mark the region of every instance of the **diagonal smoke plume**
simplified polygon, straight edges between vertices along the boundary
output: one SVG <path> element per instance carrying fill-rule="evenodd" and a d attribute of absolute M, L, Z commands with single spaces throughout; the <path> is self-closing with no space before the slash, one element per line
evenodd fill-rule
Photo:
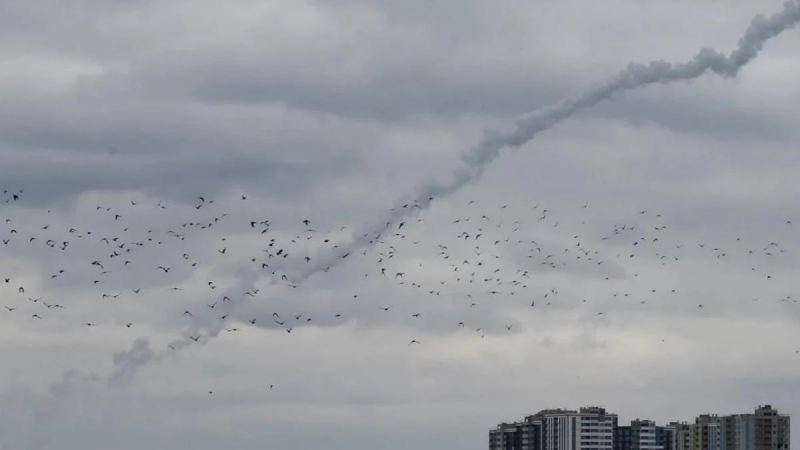
<path fill-rule="evenodd" d="M 519 117 L 516 121 L 516 129 L 509 133 L 486 133 L 480 144 L 462 155 L 463 167 L 454 171 L 451 180 L 443 182 L 430 182 L 420 186 L 411 198 L 419 208 L 403 208 L 398 206 L 409 202 L 402 200 L 376 225 L 363 227 L 361 233 L 354 234 L 354 239 L 338 248 L 336 253 L 328 252 L 317 256 L 312 264 L 304 264 L 302 268 L 289 276 L 296 284 L 344 260 L 341 256 L 371 245 L 375 240 L 376 230 L 381 230 L 387 222 L 394 223 L 429 207 L 434 198 L 446 196 L 479 178 L 487 166 L 498 157 L 503 148 L 518 148 L 531 140 L 538 134 L 579 112 L 595 105 L 618 93 L 657 83 L 663 84 L 697 78 L 710 70 L 725 78 L 735 77 L 743 66 L 754 59 L 767 41 L 800 21 L 800 0 L 785 1 L 783 11 L 766 18 L 760 15 L 754 18 L 745 33 L 739 40 L 737 49 L 727 56 L 710 48 L 703 48 L 687 63 L 674 64 L 663 61 L 653 61 L 646 65 L 633 63 L 609 81 L 574 99 L 565 101 Z M 251 265 L 246 265 L 239 273 L 239 282 L 230 292 L 240 294 L 245 291 L 252 290 L 262 274 Z M 118 354 L 114 361 L 118 366 L 117 372 L 136 369 L 140 365 L 151 360 L 155 355 L 129 362 Z M 209 337 L 215 337 L 224 326 L 224 321 L 218 321 L 210 328 Z M 119 374 L 118 379 L 129 379 L 125 374 Z M 187 344 L 185 340 L 175 344 Z"/>
<path fill-rule="evenodd" d="M 419 187 L 414 195 L 400 201 L 377 225 L 364 227 L 350 242 L 339 246 L 337 253 L 329 252 L 316 257 L 313 264 L 305 264 L 289 276 L 296 285 L 315 274 L 344 261 L 343 255 L 371 245 L 387 222 L 396 223 L 429 207 L 433 199 L 446 196 L 479 179 L 485 168 L 498 157 L 503 148 L 518 148 L 530 141 L 539 133 L 551 128 L 560 122 L 619 93 L 657 83 L 664 84 L 696 78 L 710 71 L 726 78 L 735 77 L 744 66 L 755 58 L 768 40 L 793 27 L 800 21 L 800 0 L 792 0 L 784 3 L 782 11 L 767 18 L 760 15 L 754 18 L 733 52 L 727 56 L 710 48 L 702 48 L 689 62 L 674 64 L 660 60 L 644 64 L 630 64 L 615 77 L 580 96 L 518 117 L 514 131 L 507 133 L 487 132 L 479 144 L 461 156 L 464 166 L 454 171 L 449 181 L 426 183 Z M 146 340 L 135 341 L 131 350 L 114 354 L 116 370 L 110 377 L 101 379 L 111 387 L 123 387 L 131 382 L 141 366 L 161 360 L 166 354 L 152 352 Z M 240 269 L 237 285 L 229 291 L 238 298 L 241 293 L 254 289 L 262 274 L 251 265 Z M 208 328 L 207 340 L 216 337 L 223 328 L 225 321 L 219 320 Z M 180 350 L 191 343 L 188 338 L 172 343 L 175 350 Z M 245 300 L 236 300 L 228 306 L 230 312 Z M 402 204 L 410 202 L 419 208 L 401 208 Z M 59 386 L 63 390 L 70 380 L 66 379 Z M 200 328 L 202 324 L 196 323 L 194 329 Z"/>
<path fill-rule="evenodd" d="M 661 60 L 643 64 L 632 63 L 615 77 L 574 99 L 565 101 L 519 117 L 516 121 L 516 129 L 509 133 L 487 133 L 478 145 L 462 155 L 463 167 L 455 170 L 451 180 L 443 182 L 430 182 L 420 186 L 413 197 L 420 208 L 394 208 L 377 226 L 367 227 L 350 242 L 339 247 L 342 254 L 367 246 L 374 238 L 374 230 L 380 230 L 385 222 L 393 223 L 428 207 L 433 198 L 447 196 L 479 178 L 487 166 L 498 157 L 503 148 L 518 148 L 530 141 L 539 133 L 551 128 L 558 123 L 619 93 L 657 83 L 664 84 L 697 78 L 709 70 L 725 78 L 735 77 L 743 66 L 755 58 L 766 41 L 795 26 L 800 19 L 800 0 L 792 0 L 784 3 L 784 9 L 768 18 L 760 15 L 754 18 L 743 36 L 739 40 L 737 49 L 727 56 L 710 48 L 703 48 L 687 63 L 674 64 Z M 296 283 L 340 261 L 339 254 L 330 253 L 316 258 L 316 263 L 303 269 L 294 279 Z"/>

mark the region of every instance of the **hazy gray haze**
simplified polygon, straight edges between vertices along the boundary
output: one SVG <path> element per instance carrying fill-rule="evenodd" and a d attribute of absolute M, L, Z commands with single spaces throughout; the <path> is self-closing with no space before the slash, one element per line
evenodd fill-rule
<path fill-rule="evenodd" d="M 290 0 L 194 1 L 30 0 L 0 4 L 0 194 L 0 295 L 0 449 L 211 449 L 318 448 L 372 450 L 485 449 L 489 426 L 549 407 L 598 404 L 629 419 L 692 420 L 696 414 L 746 412 L 766 402 L 791 415 L 800 411 L 800 296 L 794 278 L 800 266 L 799 155 L 800 35 L 800 3 L 775 1 L 556 1 Z"/>

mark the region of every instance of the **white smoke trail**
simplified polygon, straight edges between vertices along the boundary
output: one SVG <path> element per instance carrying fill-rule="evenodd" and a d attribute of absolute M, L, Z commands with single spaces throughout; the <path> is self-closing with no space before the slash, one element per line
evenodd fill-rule
<path fill-rule="evenodd" d="M 667 84 L 671 82 L 694 79 L 710 70 L 726 78 L 735 77 L 741 68 L 755 58 L 767 40 L 794 26 L 800 19 L 800 0 L 784 2 L 784 9 L 768 18 L 760 15 L 754 18 L 733 52 L 728 56 L 709 48 L 703 48 L 687 63 L 673 64 L 663 61 L 654 61 L 646 65 L 632 63 L 615 77 L 575 99 L 565 101 L 519 117 L 516 121 L 516 129 L 509 133 L 487 133 L 478 146 L 461 156 L 465 166 L 454 171 L 451 181 L 426 183 L 417 189 L 417 193 L 410 197 L 419 208 L 401 207 L 408 200 L 402 200 L 381 220 L 372 226 L 364 227 L 361 233 L 355 233 L 353 240 L 339 247 L 336 252 L 318 255 L 312 264 L 304 264 L 296 274 L 288 274 L 295 285 L 316 274 L 345 260 L 341 256 L 372 244 L 377 230 L 383 229 L 386 223 L 395 223 L 427 208 L 434 198 L 446 196 L 479 178 L 487 166 L 499 156 L 500 150 L 506 147 L 517 148 L 532 140 L 537 134 L 550 128 L 573 115 L 595 105 L 617 93 L 656 83 Z M 228 292 L 240 294 L 253 289 L 262 274 L 252 265 L 248 264 L 239 270 L 239 283 Z M 132 370 L 156 356 L 152 353 L 149 358 L 138 358 L 133 364 L 129 364 L 124 355 L 133 354 L 129 352 L 115 356 L 115 362 L 118 366 L 117 372 Z M 216 336 L 224 325 L 224 321 L 219 321 L 210 330 L 210 337 Z M 116 379 L 129 379 L 126 375 L 119 374 Z M 175 344 L 186 343 L 185 339 Z M 229 310 L 236 309 L 233 304 Z"/>
<path fill-rule="evenodd" d="M 785 1 L 783 11 L 766 18 L 760 15 L 754 18 L 733 52 L 728 56 L 709 48 L 703 48 L 687 63 L 674 64 L 663 61 L 654 61 L 646 65 L 633 63 L 609 81 L 572 100 L 568 100 L 519 117 L 516 121 L 516 129 L 509 133 L 486 133 L 481 142 L 469 152 L 462 154 L 463 167 L 454 171 L 451 180 L 443 182 L 432 181 L 421 186 L 413 196 L 402 200 L 383 218 L 374 225 L 364 227 L 360 233 L 355 233 L 353 240 L 339 247 L 336 252 L 329 252 L 317 256 L 312 264 L 304 264 L 297 273 L 288 275 L 294 284 L 298 284 L 313 275 L 344 261 L 342 256 L 370 245 L 375 239 L 376 231 L 384 228 L 386 223 L 396 223 L 429 207 L 434 198 L 446 196 L 479 178 L 487 166 L 498 157 L 503 147 L 518 148 L 531 140 L 539 133 L 551 128 L 558 123 L 609 98 L 615 94 L 656 83 L 667 84 L 671 82 L 694 79 L 710 71 L 726 78 L 735 77 L 742 67 L 755 58 L 765 42 L 787 29 L 794 27 L 800 20 L 800 0 Z M 239 294 L 253 289 L 262 275 L 252 264 L 241 268 L 239 282 L 230 292 Z M 218 321 L 209 331 L 209 337 L 216 337 L 224 325 L 224 321 Z M 119 365 L 118 370 L 133 369 L 139 364 Z M 173 345 L 188 345 L 188 340 L 183 340 Z M 401 207 L 410 202 L 419 207 Z"/>
<path fill-rule="evenodd" d="M 739 39 L 737 48 L 728 56 L 709 48 L 702 48 L 689 62 L 674 64 L 660 60 L 645 65 L 632 63 L 615 77 L 580 96 L 521 116 L 516 121 L 516 127 L 511 133 L 487 133 L 478 145 L 462 155 L 463 167 L 454 171 L 450 180 L 442 182 L 431 181 L 419 187 L 415 194 L 403 200 L 381 220 L 374 225 L 363 227 L 361 232 L 354 234 L 353 240 L 339 247 L 337 251 L 317 256 L 312 264 L 305 264 L 297 273 L 288 275 L 295 285 L 343 260 L 343 255 L 371 245 L 377 230 L 383 229 L 386 223 L 395 223 L 429 207 L 433 199 L 449 195 L 479 178 L 487 166 L 498 157 L 503 148 L 518 148 L 530 141 L 539 133 L 551 128 L 560 122 L 619 93 L 657 83 L 663 84 L 693 79 L 711 71 L 725 78 L 735 77 L 743 66 L 755 58 L 768 40 L 795 26 L 800 19 L 800 0 L 792 0 L 784 3 L 783 10 L 767 18 L 760 15 L 754 18 L 743 36 Z M 141 366 L 161 360 L 166 354 L 152 352 L 146 340 L 137 340 L 130 351 L 118 353 L 114 356 L 115 372 L 105 380 L 111 387 L 122 387 L 130 383 Z M 253 290 L 262 274 L 250 264 L 241 268 L 239 282 L 230 292 L 236 294 Z M 217 336 L 224 326 L 224 321 L 218 321 L 209 329 L 207 340 Z M 176 350 L 183 348 L 191 342 L 187 339 L 173 343 Z M 401 207 L 410 200 L 419 208 Z M 235 309 L 237 305 L 231 304 L 229 311 Z"/>
<path fill-rule="evenodd" d="M 632 63 L 615 77 L 580 96 L 521 116 L 516 121 L 516 129 L 509 133 L 486 133 L 481 142 L 469 152 L 462 154 L 463 167 L 454 171 L 451 180 L 443 182 L 432 181 L 421 186 L 411 198 L 416 199 L 420 208 L 395 208 L 383 219 L 374 226 L 366 227 L 361 234 L 356 234 L 354 240 L 340 247 L 341 254 L 329 254 L 316 258 L 314 265 L 305 268 L 293 279 L 296 283 L 342 260 L 338 257 L 342 254 L 357 250 L 368 245 L 375 230 L 379 230 L 388 222 L 393 223 L 429 206 L 431 199 L 448 195 L 479 178 L 486 166 L 496 159 L 503 148 L 518 148 L 530 141 L 539 133 L 548 129 L 577 113 L 595 105 L 615 94 L 656 83 L 667 84 L 672 82 L 693 79 L 711 71 L 725 78 L 735 77 L 741 68 L 756 57 L 766 41 L 795 26 L 800 19 L 800 0 L 785 1 L 783 11 L 766 18 L 760 15 L 754 18 L 745 33 L 739 40 L 737 49 L 727 56 L 710 48 L 703 48 L 687 63 L 674 64 L 660 60 L 651 62 L 647 65 Z"/>

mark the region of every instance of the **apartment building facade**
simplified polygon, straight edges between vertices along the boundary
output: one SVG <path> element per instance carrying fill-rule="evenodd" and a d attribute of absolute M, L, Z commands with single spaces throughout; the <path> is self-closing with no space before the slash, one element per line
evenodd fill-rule
<path fill-rule="evenodd" d="M 657 426 L 656 429 L 656 444 L 658 448 L 666 450 L 671 450 L 673 447 L 674 431 L 668 427 L 664 426 Z"/>
<path fill-rule="evenodd" d="M 757 407 L 753 414 L 739 414 L 726 416 L 721 419 L 719 425 L 720 429 L 722 450 L 790 450 L 790 421 L 789 416 L 778 414 L 777 410 L 768 405 Z"/>
<path fill-rule="evenodd" d="M 636 419 L 629 425 L 619 426 L 617 416 L 599 407 L 585 407 L 578 410 L 548 409 L 527 417 L 520 422 L 500 424 L 489 433 L 489 450 L 790 450 L 790 418 L 768 405 L 757 407 L 753 414 L 716 415 L 704 414 L 697 416 L 694 423 L 676 422 L 660 427 L 650 420 Z"/>
<path fill-rule="evenodd" d="M 693 425 L 685 422 L 671 422 L 663 428 L 668 429 L 672 437 L 669 447 L 665 445 L 665 450 L 693 450 L 693 436 L 694 434 Z"/>
<path fill-rule="evenodd" d="M 657 427 L 654 421 L 637 419 L 631 422 L 631 450 L 664 450 L 663 446 L 659 447 L 657 440 Z"/>
<path fill-rule="evenodd" d="M 578 410 L 554 409 L 545 410 L 512 424 L 505 423 L 490 431 L 490 450 L 613 450 L 614 432 L 617 422 L 617 416 L 600 407 L 583 407 Z"/>

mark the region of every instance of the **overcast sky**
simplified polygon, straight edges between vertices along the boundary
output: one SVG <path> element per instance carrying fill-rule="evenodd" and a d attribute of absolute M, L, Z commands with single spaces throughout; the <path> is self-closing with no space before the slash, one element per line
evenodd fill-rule
<path fill-rule="evenodd" d="M 580 94 L 611 78 L 632 62 L 687 62 L 704 46 L 729 54 L 756 15 L 780 12 L 783 1 L 493 0 L 241 0 L 234 3 L 205 0 L 29 0 L 0 2 L 0 191 L 0 237 L 9 242 L 0 247 L 0 295 L 0 449 L 238 449 L 306 448 L 372 450 L 486 449 L 490 427 L 550 407 L 604 406 L 622 419 L 691 420 L 700 413 L 746 413 L 767 402 L 788 414 L 800 413 L 800 296 L 795 281 L 800 264 L 799 155 L 800 49 L 797 30 L 790 29 L 767 42 L 759 55 L 730 80 L 713 75 L 626 92 L 555 125 L 518 149 L 506 150 L 472 183 L 431 203 L 414 195 L 425 183 L 447 181 L 488 130 L 508 131 L 519 115 Z"/>

